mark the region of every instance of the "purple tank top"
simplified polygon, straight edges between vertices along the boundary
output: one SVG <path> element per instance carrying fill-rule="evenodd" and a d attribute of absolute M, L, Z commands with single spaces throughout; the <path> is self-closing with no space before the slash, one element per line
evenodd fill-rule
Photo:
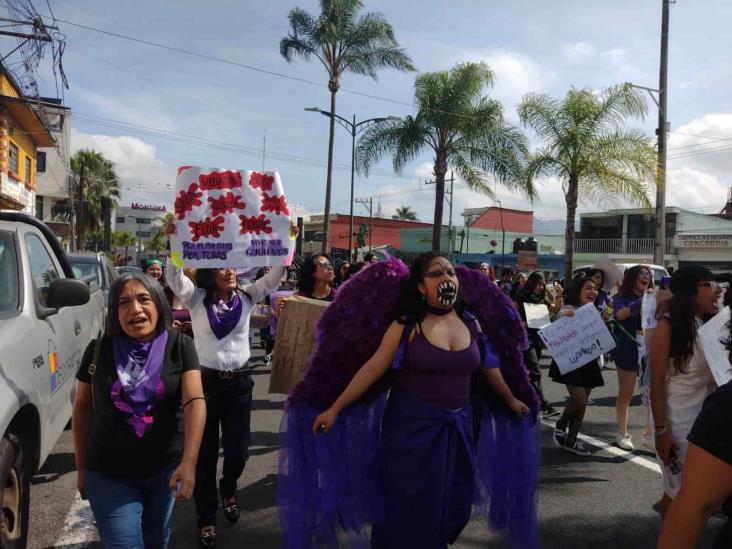
<path fill-rule="evenodd" d="M 435 346 L 422 334 L 420 328 L 408 346 L 405 367 L 395 371 L 394 383 L 398 387 L 439 408 L 458 409 L 466 404 L 469 397 L 471 376 L 473 372 L 481 367 L 480 351 L 474 337 L 467 348 L 457 351 L 448 351 Z"/>

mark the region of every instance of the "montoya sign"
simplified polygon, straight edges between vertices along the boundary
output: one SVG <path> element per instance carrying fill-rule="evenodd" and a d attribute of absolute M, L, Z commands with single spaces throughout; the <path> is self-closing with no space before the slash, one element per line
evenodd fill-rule
<path fill-rule="evenodd" d="M 166 207 L 161 205 L 147 205 L 136 203 L 132 203 L 131 208 L 135 210 L 162 211 L 160 212 L 167 211 Z"/>

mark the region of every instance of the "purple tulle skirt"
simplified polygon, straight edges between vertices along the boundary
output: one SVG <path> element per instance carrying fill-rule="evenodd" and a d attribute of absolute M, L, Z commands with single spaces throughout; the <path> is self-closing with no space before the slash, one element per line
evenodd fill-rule
<path fill-rule="evenodd" d="M 475 415 L 469 405 L 454 411 L 437 408 L 404 391 L 392 390 L 387 404 L 384 396 L 369 404 L 358 404 L 344 410 L 328 434 L 314 437 L 311 429 L 317 413 L 302 401 L 288 408 L 282 421 L 278 501 L 283 546 L 289 549 L 303 549 L 313 547 L 338 547 L 336 524 L 345 531 L 351 547 L 443 549 L 457 538 L 470 518 L 472 510 L 483 513 L 492 529 L 506 532 L 510 544 L 525 548 L 538 547 L 536 513 L 539 455 L 538 422 L 510 416 L 508 410 L 484 408 Z M 371 540 L 366 528 L 373 525 Z"/>

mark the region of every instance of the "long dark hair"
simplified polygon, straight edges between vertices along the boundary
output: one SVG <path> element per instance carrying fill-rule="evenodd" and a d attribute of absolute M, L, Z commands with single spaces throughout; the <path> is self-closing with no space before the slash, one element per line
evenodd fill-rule
<path fill-rule="evenodd" d="M 729 352 L 728 359 L 732 364 L 732 321 L 727 322 L 727 328 L 729 332 L 727 340 L 723 340 L 725 347 Z M 731 307 L 732 309 L 732 284 L 729 284 L 725 293 L 723 302 L 724 306 Z"/>
<path fill-rule="evenodd" d="M 636 265 L 627 269 L 624 274 L 620 289 L 618 293 L 626 297 L 632 297 L 636 295 L 634 291 L 635 283 L 641 270 L 644 269 L 650 271 L 649 268 L 643 265 Z"/>
<path fill-rule="evenodd" d="M 316 262 L 318 258 L 322 257 L 333 263 L 330 256 L 324 253 L 316 253 L 305 258 L 298 274 L 298 290 L 303 294 L 311 296 L 315 286 L 315 271 L 317 267 Z"/>
<path fill-rule="evenodd" d="M 428 267 L 432 261 L 438 258 L 449 260 L 445 255 L 435 253 L 430 251 L 418 255 L 413 261 L 410 267 L 410 272 L 399 308 L 398 318 L 400 322 L 419 322 L 424 319 L 428 311 L 427 303 L 420 291 L 418 286 L 423 280 Z M 454 307 L 460 312 L 464 306 L 459 297 Z"/>
<path fill-rule="evenodd" d="M 110 290 L 108 313 L 105 324 L 105 334 L 112 336 L 119 336 L 125 334 L 119 322 L 119 301 L 121 293 L 125 285 L 131 281 L 135 281 L 141 284 L 149 293 L 158 313 L 158 319 L 155 330 L 156 336 L 172 325 L 172 313 L 162 286 L 153 278 L 141 272 L 128 272 L 120 275 L 114 282 Z"/>
<path fill-rule="evenodd" d="M 585 273 L 581 272 L 573 277 L 564 295 L 565 304 L 571 305 L 576 307 L 580 307 L 580 295 L 585 283 L 590 282 L 594 285 L 594 282 Z"/>
<path fill-rule="evenodd" d="M 709 270 L 699 265 L 691 265 L 679 268 L 671 278 L 670 289 L 673 295 L 669 300 L 661 304 L 657 313 L 658 319 L 667 316 L 671 327 L 670 356 L 673 360 L 675 368 L 683 374 L 683 368 L 691 358 L 696 337 L 696 325 L 694 303 L 699 283 L 701 282 L 713 280 L 714 276 Z"/>

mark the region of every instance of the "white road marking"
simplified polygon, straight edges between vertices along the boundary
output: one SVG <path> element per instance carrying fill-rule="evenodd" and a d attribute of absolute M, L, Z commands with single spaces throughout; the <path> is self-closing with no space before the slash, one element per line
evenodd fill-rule
<path fill-rule="evenodd" d="M 580 433 L 577 438 L 598 448 L 609 453 L 646 468 L 658 474 L 662 474 L 660 467 L 656 462 L 628 451 L 623 450 L 604 441 L 591 436 Z M 555 423 L 542 419 L 541 421 L 544 425 L 554 429 Z"/>
<path fill-rule="evenodd" d="M 60 534 L 53 547 L 67 549 L 86 547 L 89 542 L 98 541 L 98 535 L 94 520 L 93 514 L 88 501 L 82 500 L 78 492 L 65 518 L 64 526 Z"/>

